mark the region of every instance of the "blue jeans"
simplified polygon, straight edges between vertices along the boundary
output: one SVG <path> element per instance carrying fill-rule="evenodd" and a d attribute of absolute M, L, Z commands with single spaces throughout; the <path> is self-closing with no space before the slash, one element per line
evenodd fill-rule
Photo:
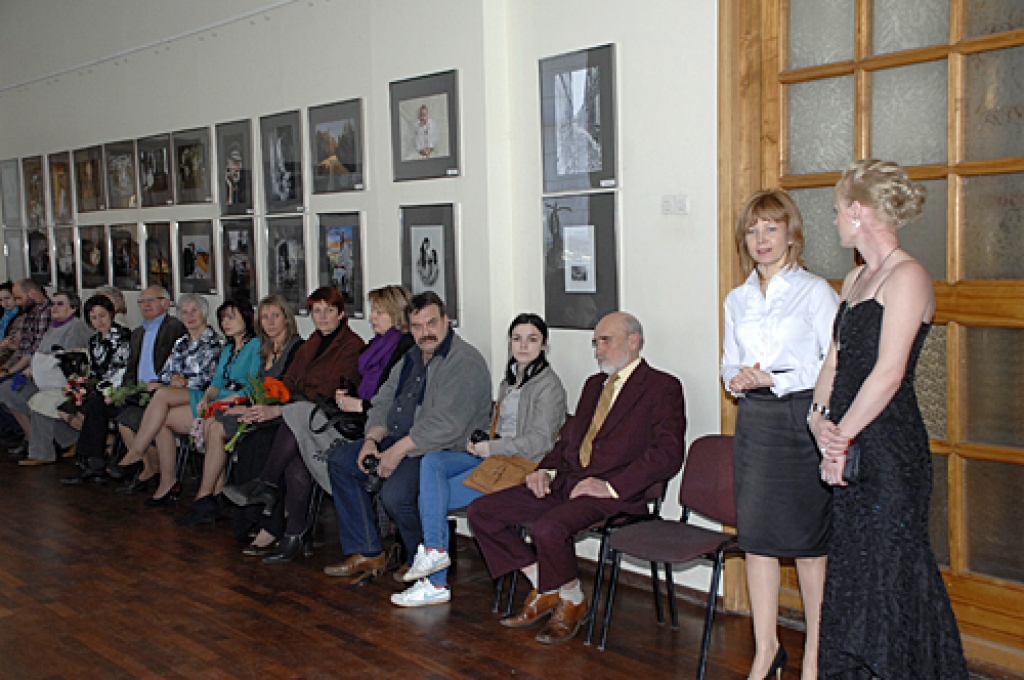
<path fill-rule="evenodd" d="M 340 543 L 345 555 L 359 554 L 372 556 L 380 553 L 382 548 L 371 496 L 364 490 L 363 485 L 368 476 L 357 464 L 364 439 L 337 446 L 328 453 L 328 468 L 336 511 Z M 385 508 L 397 527 L 411 560 L 423 539 L 418 509 L 420 457 L 406 457 L 386 480 L 379 494 Z M 380 449 L 385 450 L 398 440 L 388 437 L 381 442 Z"/>
<path fill-rule="evenodd" d="M 468 453 L 443 450 L 430 453 L 423 457 L 420 468 L 419 513 L 422 525 L 424 547 L 447 551 L 449 543 L 449 532 L 447 518 L 448 510 L 463 508 L 484 494 L 464 486 L 463 482 L 483 460 Z M 430 575 L 429 580 L 434 586 L 444 586 L 447 581 L 447 568 Z"/>

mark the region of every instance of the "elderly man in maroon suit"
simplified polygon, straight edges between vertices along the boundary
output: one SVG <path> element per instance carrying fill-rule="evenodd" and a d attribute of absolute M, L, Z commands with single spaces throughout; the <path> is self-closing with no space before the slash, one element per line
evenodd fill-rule
<path fill-rule="evenodd" d="M 520 569 L 533 586 L 522 611 L 501 621 L 507 627 L 531 626 L 550 613 L 552 617 L 535 639 L 548 644 L 564 642 L 574 637 L 588 610 L 578 576 L 573 535 L 619 512 L 643 512 L 646 504 L 644 493 L 651 485 L 676 475 L 683 463 L 685 420 L 682 386 L 677 378 L 650 367 L 640 356 L 644 338 L 638 319 L 623 312 L 606 315 L 595 328 L 593 344 L 601 373 L 590 377 L 583 388 L 575 417 L 563 429 L 559 440 L 523 485 L 480 498 L 469 507 L 468 517 L 492 576 L 497 577 Z M 521 538 L 517 526 L 530 523 L 532 546 Z"/>

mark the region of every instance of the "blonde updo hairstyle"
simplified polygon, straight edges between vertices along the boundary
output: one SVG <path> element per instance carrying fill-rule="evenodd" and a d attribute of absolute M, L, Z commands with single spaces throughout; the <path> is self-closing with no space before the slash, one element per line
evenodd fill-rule
<path fill-rule="evenodd" d="M 379 306 L 381 310 L 389 315 L 395 327 L 404 334 L 409 329 L 406 310 L 410 297 L 409 293 L 403 286 L 395 285 L 388 285 L 369 292 L 368 297 L 370 304 Z"/>
<path fill-rule="evenodd" d="M 894 162 L 874 159 L 862 159 L 851 164 L 844 172 L 836 187 L 836 197 L 847 203 L 858 202 L 874 211 L 878 219 L 898 229 L 920 217 L 922 213 L 927 191 L 923 185 L 911 181 L 904 169 Z"/>
<path fill-rule="evenodd" d="M 774 221 L 786 225 L 789 244 L 786 260 L 787 265 L 795 265 L 804 269 L 802 254 L 804 243 L 804 237 L 802 229 L 802 216 L 791 196 L 784 189 L 762 189 L 754 194 L 745 202 L 739 213 L 734 234 L 738 253 L 744 272 L 748 274 L 755 269 L 756 264 L 749 254 L 746 241 L 748 230 L 760 220 Z"/>

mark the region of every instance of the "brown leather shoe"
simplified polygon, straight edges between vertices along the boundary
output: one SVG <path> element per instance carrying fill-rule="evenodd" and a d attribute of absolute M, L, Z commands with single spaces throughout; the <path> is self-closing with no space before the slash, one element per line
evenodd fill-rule
<path fill-rule="evenodd" d="M 376 556 L 370 558 L 358 553 L 352 555 L 340 564 L 325 567 L 324 571 L 327 575 L 339 577 L 357 576 L 367 572 L 376 572 L 383 571 L 387 557 L 383 554 Z"/>
<path fill-rule="evenodd" d="M 29 458 L 26 458 L 19 461 L 18 464 L 19 466 L 28 467 L 41 466 L 54 464 L 57 461 L 49 460 L 45 460 Z"/>
<path fill-rule="evenodd" d="M 554 611 L 559 602 L 559 594 L 557 590 L 550 593 L 543 594 L 534 589 L 529 594 L 522 609 L 518 614 L 502 619 L 501 624 L 506 627 L 517 628 L 532 626 L 538 622 L 545 616 Z"/>
<path fill-rule="evenodd" d="M 537 635 L 535 639 L 539 642 L 547 644 L 559 644 L 569 641 L 575 636 L 586 617 L 588 607 L 585 599 L 577 606 L 566 599 L 560 598 L 552 616 L 546 625 Z"/>

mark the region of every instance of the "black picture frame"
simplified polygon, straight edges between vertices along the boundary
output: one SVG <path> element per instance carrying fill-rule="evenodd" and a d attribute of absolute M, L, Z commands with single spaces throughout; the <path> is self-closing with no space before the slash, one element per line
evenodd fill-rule
<path fill-rule="evenodd" d="M 215 256 L 213 223 L 209 220 L 179 221 L 177 231 L 177 254 L 179 258 L 179 285 L 181 293 L 191 293 L 212 295 L 217 294 L 216 260 Z"/>
<path fill-rule="evenodd" d="M 144 224 L 145 232 L 145 254 L 146 286 L 161 286 L 167 290 L 172 301 L 176 297 L 173 282 L 173 262 L 171 246 L 171 227 L 169 222 L 153 222 Z"/>
<path fill-rule="evenodd" d="M 138 164 L 139 192 L 142 207 L 150 207 L 174 205 L 174 192 L 170 138 L 170 134 L 161 134 L 140 139 L 136 141 Z"/>
<path fill-rule="evenodd" d="M 102 146 L 98 145 L 74 151 L 74 172 L 76 189 L 77 213 L 84 213 L 106 210 L 105 171 Z"/>
<path fill-rule="evenodd" d="M 30 228 L 27 232 L 29 271 L 29 278 L 41 286 L 52 286 L 52 256 L 49 233 L 47 227 L 42 228 Z"/>
<path fill-rule="evenodd" d="M 253 190 L 253 163 L 251 122 L 247 120 L 216 125 L 216 135 L 218 166 L 219 200 L 222 215 L 250 215 L 254 213 Z"/>
<path fill-rule="evenodd" d="M 615 45 L 608 44 L 539 60 L 540 80 L 544 193 L 575 191 L 593 188 L 612 188 L 617 186 L 616 163 L 617 156 L 615 128 Z"/>
<path fill-rule="evenodd" d="M 56 286 L 57 290 L 78 291 L 78 265 L 79 259 L 76 236 L 74 228 L 69 226 L 60 226 L 53 229 L 54 241 Z"/>
<path fill-rule="evenodd" d="M 362 105 L 361 98 L 308 108 L 308 117 L 312 186 L 312 192 L 316 194 L 364 190 L 364 179 Z"/>
<path fill-rule="evenodd" d="M 22 175 L 24 184 L 26 224 L 30 228 L 43 228 L 46 223 L 45 186 L 45 173 L 41 156 L 22 158 Z"/>
<path fill-rule="evenodd" d="M 255 306 L 258 302 L 256 271 L 255 233 L 253 219 L 239 218 L 222 220 L 222 245 L 225 300 L 234 300 Z"/>
<path fill-rule="evenodd" d="M 4 226 L 17 228 L 24 226 L 21 210 L 21 189 L 19 171 L 19 163 L 17 159 L 10 159 L 0 162 L 0 189 L 2 212 L 2 222 Z"/>
<path fill-rule="evenodd" d="M 81 255 L 81 289 L 93 289 L 110 284 L 109 272 L 108 239 L 105 226 L 101 225 L 79 226 L 79 251 Z"/>
<path fill-rule="evenodd" d="M 412 295 L 431 290 L 437 293 L 445 303 L 448 316 L 454 325 L 458 325 L 459 307 L 458 272 L 454 204 L 445 204 L 410 206 L 401 206 L 400 211 L 402 242 L 402 283 Z M 439 239 L 443 242 L 438 246 Z"/>
<path fill-rule="evenodd" d="M 136 167 L 136 149 L 134 139 L 105 144 L 104 150 L 107 180 L 107 205 L 109 209 L 130 209 L 138 207 L 138 197 Z"/>
<path fill-rule="evenodd" d="M 264 180 L 264 204 L 266 213 L 303 212 L 302 124 L 300 112 L 296 110 L 260 118 L 261 143 Z"/>
<path fill-rule="evenodd" d="M 305 303 L 307 295 L 306 270 L 306 249 L 302 216 L 286 216 L 267 219 L 267 241 L 269 253 L 269 269 L 268 273 L 269 293 L 280 295 L 292 305 L 295 313 L 303 316 L 308 314 Z"/>
<path fill-rule="evenodd" d="M 55 154 L 51 154 L 47 157 L 49 176 L 52 221 L 56 224 L 70 224 L 74 222 L 73 188 L 72 184 L 71 157 L 69 151 Z"/>
<path fill-rule="evenodd" d="M 27 277 L 26 250 L 26 235 L 23 228 L 4 228 L 4 249 L 6 261 L 6 271 L 8 280 L 17 281 Z"/>
<path fill-rule="evenodd" d="M 122 290 L 141 290 L 141 280 L 142 260 L 140 252 L 139 228 L 136 223 L 111 225 L 109 231 L 113 286 Z"/>
<path fill-rule="evenodd" d="M 208 203 L 212 202 L 210 163 L 210 136 L 209 129 L 205 127 L 175 132 L 172 135 L 174 155 L 176 203 L 182 205 Z"/>
<path fill-rule="evenodd" d="M 395 181 L 402 181 L 460 176 L 459 104 L 458 99 L 458 71 L 451 70 L 390 83 L 391 129 L 393 176 Z"/>
<path fill-rule="evenodd" d="M 319 286 L 330 286 L 339 290 L 345 300 L 346 314 L 352 318 L 364 318 L 364 289 L 362 259 L 361 221 L 359 212 L 318 213 L 319 241 L 319 251 L 317 281 Z"/>
<path fill-rule="evenodd" d="M 544 257 L 545 319 L 552 328 L 592 330 L 604 315 L 619 309 L 616 233 L 615 195 L 612 191 L 578 195 L 546 196 L 542 201 Z"/>

